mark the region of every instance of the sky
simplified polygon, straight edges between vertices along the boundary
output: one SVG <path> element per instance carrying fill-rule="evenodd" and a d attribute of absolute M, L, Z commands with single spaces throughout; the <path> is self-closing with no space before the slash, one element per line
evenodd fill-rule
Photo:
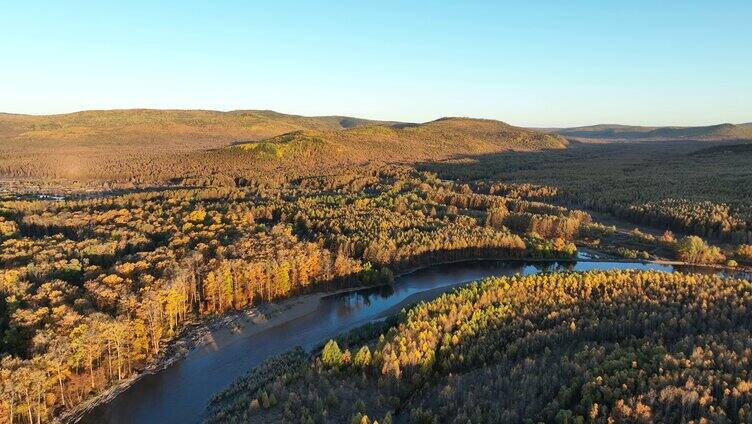
<path fill-rule="evenodd" d="M 644 125 L 695 125 L 752 122 L 752 1 L 425 1 L 126 1 L 0 1 L 0 112 L 50 114 L 92 109 L 135 108 L 267 109 L 303 115 L 342 115 L 423 123 L 446 115 L 498 119 L 515 125 L 548 127 L 612 123 Z"/>

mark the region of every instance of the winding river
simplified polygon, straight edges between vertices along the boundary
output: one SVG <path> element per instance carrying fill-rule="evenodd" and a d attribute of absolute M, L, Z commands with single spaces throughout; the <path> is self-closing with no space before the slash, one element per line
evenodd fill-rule
<path fill-rule="evenodd" d="M 212 343 L 193 349 L 182 359 L 156 374 L 146 375 L 109 402 L 98 406 L 84 416 L 81 423 L 158 423 L 162 424 L 199 422 L 210 397 L 271 355 L 282 353 L 297 345 L 309 350 L 327 339 L 420 300 L 433 298 L 454 286 L 488 276 L 526 274 L 563 269 L 577 270 L 642 269 L 673 271 L 673 266 L 653 264 L 614 262 L 601 262 L 590 260 L 567 264 L 541 262 L 532 264 L 508 261 L 476 261 L 439 265 L 417 271 L 397 278 L 393 288 L 369 289 L 324 297 L 312 313 L 253 334 L 222 328 L 211 333 Z"/>

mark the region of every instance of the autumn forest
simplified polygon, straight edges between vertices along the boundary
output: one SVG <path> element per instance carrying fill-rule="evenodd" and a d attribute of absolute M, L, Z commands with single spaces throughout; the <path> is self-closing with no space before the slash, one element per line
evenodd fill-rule
<path fill-rule="evenodd" d="M 299 299 L 375 287 L 394 287 L 413 271 L 443 264 L 482 260 L 534 264 L 593 262 L 617 264 L 649 263 L 672 268 L 673 272 L 624 269 L 555 272 L 490 277 L 441 292 L 305 350 L 292 344 L 288 352 L 271 356 L 214 395 L 196 421 L 217 422 L 389 423 L 594 422 L 752 422 L 752 282 L 752 150 L 747 139 L 708 136 L 670 140 L 597 140 L 563 131 L 526 129 L 491 120 L 449 117 L 418 125 L 340 117 L 304 117 L 265 111 L 188 111 L 120 110 L 45 116 L 0 114 L 0 423 L 75 422 L 148 373 L 158 373 L 186 355 L 175 346 L 221 318 Z"/>

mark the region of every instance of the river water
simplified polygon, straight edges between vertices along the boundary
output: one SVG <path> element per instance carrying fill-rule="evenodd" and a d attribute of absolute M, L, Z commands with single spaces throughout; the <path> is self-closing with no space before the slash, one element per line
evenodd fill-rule
<path fill-rule="evenodd" d="M 516 261 L 474 261 L 439 265 L 417 271 L 397 278 L 392 289 L 369 289 L 341 294 L 323 298 L 315 311 L 307 315 L 254 334 L 244 334 L 243 329 L 233 332 L 228 329 L 220 329 L 212 332 L 212 342 L 192 350 L 182 359 L 156 374 L 146 375 L 111 401 L 95 408 L 82 418 L 83 423 L 158 423 L 162 424 L 199 422 L 211 396 L 270 356 L 284 352 L 298 345 L 308 350 L 341 333 L 364 324 L 388 312 L 398 310 L 401 304 L 434 297 L 441 293 L 442 289 L 489 276 L 525 274 L 566 269 L 581 271 L 591 270 L 632 269 L 673 271 L 673 267 L 665 265 L 615 262 L 540 263 L 528 264 Z"/>

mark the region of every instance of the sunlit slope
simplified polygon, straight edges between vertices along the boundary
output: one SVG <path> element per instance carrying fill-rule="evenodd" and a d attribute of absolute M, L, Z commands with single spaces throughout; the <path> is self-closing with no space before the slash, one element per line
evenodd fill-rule
<path fill-rule="evenodd" d="M 320 172 L 335 166 L 359 165 L 372 162 L 409 163 L 509 151 L 530 151 L 565 148 L 567 142 L 563 137 L 511 126 L 499 121 L 462 118 L 445 118 L 422 124 L 410 124 L 371 121 L 340 116 L 306 117 L 263 111 L 217 112 L 213 111 L 113 110 L 84 112 L 54 116 L 0 115 L 0 176 L 14 178 L 96 180 L 127 180 L 134 183 L 155 183 L 188 177 L 249 177 Z"/>
<path fill-rule="evenodd" d="M 495 153 L 506 151 L 529 151 L 566 148 L 567 142 L 562 137 L 511 126 L 499 121 L 464 118 L 443 118 L 438 120 L 416 125 L 366 125 L 342 131 L 300 131 L 257 142 L 244 143 L 233 147 L 234 151 L 250 152 L 259 157 L 280 159 L 285 158 L 311 157 L 320 154 L 324 155 L 323 160 L 338 162 L 358 162 L 375 160 L 390 161 L 436 160 L 466 155 Z"/>
<path fill-rule="evenodd" d="M 22 142 L 38 144 L 53 142 L 57 145 L 124 145 L 183 148 L 208 147 L 219 147 L 232 142 L 264 139 L 291 132 L 305 129 L 326 130 L 338 130 L 379 122 L 340 116 L 308 117 L 283 114 L 271 111 L 239 111 L 225 112 L 202 110 L 170 110 L 133 109 L 129 110 L 113 110 L 85 111 L 68 114 L 43 116 L 0 114 L 0 142 Z"/>

